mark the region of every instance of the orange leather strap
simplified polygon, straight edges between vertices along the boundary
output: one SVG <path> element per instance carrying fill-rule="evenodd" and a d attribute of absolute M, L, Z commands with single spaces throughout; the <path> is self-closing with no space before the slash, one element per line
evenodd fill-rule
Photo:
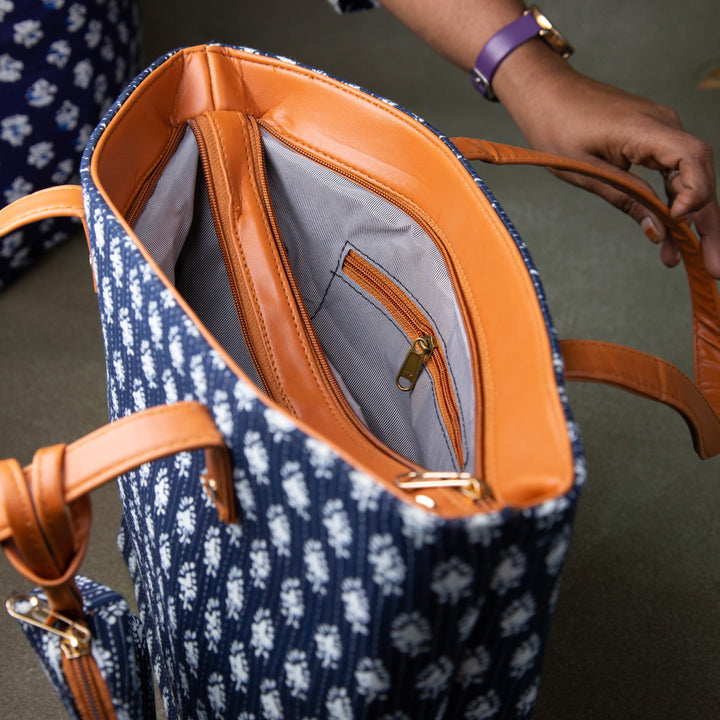
<path fill-rule="evenodd" d="M 81 187 L 76 185 L 65 185 L 44 189 L 23 197 L 0 209 L 0 234 L 7 234 L 33 222 L 56 217 L 75 217 L 81 219 L 85 225 L 85 217 Z"/>
<path fill-rule="evenodd" d="M 62 447 L 63 461 L 56 463 L 57 474 L 44 476 L 43 482 L 60 482 L 65 502 L 70 505 L 94 489 L 124 473 L 143 464 L 178 452 L 204 449 L 207 472 L 203 482 L 217 509 L 220 519 L 225 522 L 232 522 L 236 519 L 231 465 L 224 439 L 206 407 L 196 402 L 181 402 L 176 404 L 156 407 L 136 413 L 104 426 L 74 443 Z M 21 490 L 27 483 L 19 480 L 16 461 L 0 461 L 0 483 L 4 489 L 0 504 L 0 542 L 4 543 L 22 532 L 15 519 L 18 515 L 13 509 L 18 497 L 25 496 L 8 490 L 14 482 Z M 21 471 L 22 476 L 31 477 L 38 472 L 38 467 L 51 465 L 45 459 L 45 451 L 41 451 L 35 458 L 32 465 Z M 29 521 L 44 524 L 28 513 Z"/>
<path fill-rule="evenodd" d="M 474 138 L 453 138 L 452 142 L 468 160 L 478 160 L 496 165 L 511 164 L 533 165 L 581 174 L 603 182 L 623 192 L 644 205 L 662 220 L 681 252 L 689 283 L 692 307 L 695 384 L 674 366 L 658 358 L 614 344 L 596 342 L 566 341 L 562 344 L 568 379 L 599 382 L 612 385 L 671 406 L 681 414 L 690 427 L 698 454 L 704 458 L 720 453 L 720 301 L 715 280 L 706 272 L 699 240 L 688 226 L 674 219 L 666 205 L 644 187 L 625 175 L 580 161 Z"/>

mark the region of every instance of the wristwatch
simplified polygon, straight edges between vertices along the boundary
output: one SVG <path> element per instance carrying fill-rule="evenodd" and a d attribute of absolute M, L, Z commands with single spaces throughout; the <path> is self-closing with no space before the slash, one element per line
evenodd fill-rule
<path fill-rule="evenodd" d="M 491 38 L 479 53 L 471 73 L 472 82 L 478 91 L 488 100 L 497 101 L 497 97 L 492 88 L 492 78 L 503 59 L 524 42 L 536 36 L 540 37 L 566 60 L 575 50 L 536 5 L 527 8 L 522 16 L 503 28 Z"/>

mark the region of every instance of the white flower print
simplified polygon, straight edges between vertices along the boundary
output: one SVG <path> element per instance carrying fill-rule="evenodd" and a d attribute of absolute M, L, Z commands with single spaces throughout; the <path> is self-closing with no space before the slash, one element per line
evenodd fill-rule
<path fill-rule="evenodd" d="M 65 67 L 70 57 L 72 52 L 70 44 L 67 40 L 63 39 L 52 43 L 46 57 L 46 62 L 59 68 Z"/>
<path fill-rule="evenodd" d="M 316 657 L 320 660 L 322 668 L 337 668 L 339 662 L 342 657 L 342 644 L 339 632 L 337 626 L 326 624 L 320 624 L 317 629 L 314 636 L 316 647 Z"/>
<path fill-rule="evenodd" d="M 149 388 L 154 388 L 158 386 L 155 381 L 157 372 L 154 358 L 149 340 L 143 340 L 140 347 L 142 369 Z"/>
<path fill-rule="evenodd" d="M 292 431 L 296 429 L 296 426 L 290 417 L 278 411 L 269 408 L 264 410 L 264 416 L 268 426 L 268 429 L 272 436 L 274 442 L 278 443 L 284 441 Z"/>
<path fill-rule="evenodd" d="M 282 506 L 278 504 L 276 504 L 269 507 L 267 513 L 267 522 L 271 541 L 279 556 L 289 557 L 292 538 L 290 524 Z"/>
<path fill-rule="evenodd" d="M 78 152 L 82 152 L 86 146 L 89 140 L 91 134 L 94 128 L 91 124 L 87 124 L 82 126 L 78 132 L 74 145 L 74 149 Z"/>
<path fill-rule="evenodd" d="M 250 575 L 253 581 L 253 586 L 264 589 L 271 571 L 271 562 L 266 541 L 260 539 L 256 539 L 251 543 L 250 554 L 251 566 L 250 571 Z"/>
<path fill-rule="evenodd" d="M 458 633 L 461 640 L 466 640 L 470 635 L 474 629 L 479 618 L 484 599 L 484 597 L 478 601 L 478 604 L 472 605 L 468 608 L 462 617 L 458 620 Z"/>
<path fill-rule="evenodd" d="M 42 141 L 31 145 L 28 149 L 28 154 L 26 160 L 28 165 L 41 169 L 47 166 L 54 157 L 55 155 L 52 142 Z"/>
<path fill-rule="evenodd" d="M 163 373 L 162 377 L 162 381 L 165 398 L 165 402 L 168 404 L 175 404 L 179 399 L 175 378 L 171 369 L 170 368 L 166 368 Z"/>
<path fill-rule="evenodd" d="M 515 635 L 526 629 L 536 613 L 536 604 L 529 591 L 519 599 L 510 604 L 502 614 L 500 621 L 501 633 L 503 637 Z"/>
<path fill-rule="evenodd" d="M 180 330 L 176 325 L 170 328 L 168 336 L 169 342 L 168 347 L 172 365 L 176 372 L 181 375 L 184 375 L 184 366 L 185 362 L 184 349 Z"/>
<path fill-rule="evenodd" d="M 360 512 L 375 511 L 379 508 L 379 497 L 383 492 L 383 488 L 375 479 L 364 473 L 357 471 L 350 471 L 349 478 L 352 484 L 351 495 L 352 499 L 356 502 Z"/>
<path fill-rule="evenodd" d="M 327 585 L 329 581 L 329 571 L 327 562 L 322 545 L 319 541 L 313 539 L 309 539 L 304 546 L 303 552 L 306 571 L 305 576 L 308 581 L 311 585 L 313 592 L 323 595 L 327 593 Z"/>
<path fill-rule="evenodd" d="M 326 707 L 329 720 L 353 720 L 354 716 L 352 708 L 352 703 L 345 687 L 331 687 L 326 698 Z"/>
<path fill-rule="evenodd" d="M 14 9 L 14 2 L 11 0 L 0 0 L 0 22 L 4 20 L 6 14 L 12 12 Z"/>
<path fill-rule="evenodd" d="M 310 456 L 310 463 L 315 469 L 315 476 L 319 478 L 332 478 L 332 467 L 336 461 L 337 457 L 330 447 L 321 441 L 311 438 L 307 438 L 305 444 Z"/>
<path fill-rule="evenodd" d="M 133 389 L 132 393 L 133 399 L 133 410 L 136 411 L 144 410 L 147 406 L 146 402 L 145 389 L 140 379 L 136 377 L 133 382 Z"/>
<path fill-rule="evenodd" d="M 29 122 L 29 117 L 26 115 L 17 114 L 3 118 L 0 122 L 0 138 L 15 147 L 20 147 L 24 142 L 26 137 L 32 133 L 32 127 Z"/>
<path fill-rule="evenodd" d="M 82 28 L 85 22 L 87 12 L 87 8 L 83 5 L 76 3 L 69 7 L 68 14 L 66 21 L 66 26 L 70 32 L 75 32 Z"/>
<path fill-rule="evenodd" d="M 280 472 L 282 487 L 285 492 L 289 506 L 293 508 L 299 516 L 306 520 L 310 520 L 310 513 L 309 511 L 311 504 L 308 488 L 298 462 L 295 461 L 285 462 Z"/>
<path fill-rule="evenodd" d="M 525 574 L 527 562 L 525 555 L 518 546 L 513 545 L 502 552 L 490 583 L 490 588 L 500 595 L 503 595 L 510 590 L 519 586 Z"/>
<path fill-rule="evenodd" d="M 545 558 L 546 567 L 548 572 L 551 576 L 557 575 L 560 571 L 563 565 L 570 543 L 570 528 L 565 528 L 562 534 L 555 538 Z"/>
<path fill-rule="evenodd" d="M 23 240 L 23 233 L 19 231 L 8 235 L 4 238 L 0 239 L 0 257 L 11 258 L 20 246 Z"/>
<path fill-rule="evenodd" d="M 197 581 L 194 562 L 186 562 L 181 566 L 178 578 L 179 592 L 179 596 L 184 610 L 190 610 L 197 595 Z"/>
<path fill-rule="evenodd" d="M 257 396 L 256 392 L 249 384 L 239 380 L 235 385 L 233 392 L 233 395 L 236 401 L 238 410 L 242 412 L 250 411 L 257 400 Z"/>
<path fill-rule="evenodd" d="M 102 104 L 106 100 L 108 91 L 108 83 L 107 78 L 103 75 L 95 77 L 94 86 L 93 99 L 98 105 Z M 103 106 L 102 112 L 104 112 L 107 106 Z"/>
<path fill-rule="evenodd" d="M 257 519 L 256 512 L 256 503 L 252 485 L 245 475 L 244 471 L 240 468 L 236 468 L 233 473 L 234 479 L 234 486 L 239 506 L 243 511 L 243 515 L 248 518 L 253 520 Z"/>
<path fill-rule="evenodd" d="M 29 87 L 25 94 L 25 98 L 31 107 L 45 107 L 53 102 L 58 89 L 57 86 L 44 79 L 38 79 Z"/>
<path fill-rule="evenodd" d="M 463 687 L 482 682 L 483 678 L 490 666 L 491 659 L 490 654 L 485 647 L 481 646 L 471 650 L 466 651 L 463 661 L 461 662 L 458 674 L 458 680 Z"/>
<path fill-rule="evenodd" d="M 228 400 L 228 395 L 226 391 L 222 390 L 216 390 L 213 396 L 213 406 L 212 410 L 215 421 L 219 429 L 225 436 L 229 437 L 233 435 L 234 424 L 231 407 Z"/>
<path fill-rule="evenodd" d="M 34 47 L 42 39 L 43 35 L 40 21 L 29 19 L 16 23 L 13 27 L 13 36 L 14 42 L 27 48 Z"/>
<path fill-rule="evenodd" d="M 369 703 L 376 699 L 385 699 L 386 694 L 390 687 L 390 677 L 388 672 L 380 660 L 367 657 L 360 660 L 354 674 L 357 682 L 357 692 L 364 696 Z"/>
<path fill-rule="evenodd" d="M 239 567 L 233 566 L 228 573 L 228 578 L 226 582 L 226 611 L 229 618 L 235 620 L 240 620 L 245 598 L 243 570 Z"/>
<path fill-rule="evenodd" d="M 194 501 L 192 497 L 186 496 L 181 499 L 176 518 L 176 530 L 179 540 L 183 544 L 189 544 L 192 540 L 195 531 L 196 521 L 196 514 Z"/>
<path fill-rule="evenodd" d="M 444 656 L 439 658 L 437 662 L 432 663 L 421 671 L 418 675 L 415 686 L 421 699 L 433 699 L 445 691 L 452 676 L 454 667 L 449 658 Z"/>
<path fill-rule="evenodd" d="M 299 578 L 287 578 L 281 583 L 280 596 L 280 612 L 285 618 L 286 625 L 299 629 L 300 621 L 304 617 L 305 606 Z"/>
<path fill-rule="evenodd" d="M 50 8 L 55 9 L 59 9 L 63 7 L 65 3 L 65 0 L 43 0 L 43 5 Z M 99 4 L 103 4 L 100 1 Z"/>
<path fill-rule="evenodd" d="M 503 519 L 501 513 L 492 513 L 490 514 L 478 513 L 469 518 L 465 521 L 465 526 L 470 542 L 474 544 L 479 544 L 486 548 L 490 546 L 502 533 L 502 529 Z"/>
<path fill-rule="evenodd" d="M 520 716 L 529 716 L 534 707 L 538 693 L 538 682 L 531 684 L 520 697 L 516 705 L 516 708 Z"/>
<path fill-rule="evenodd" d="M 206 403 L 207 393 L 207 382 L 202 354 L 191 357 L 190 364 L 190 374 L 196 395 L 200 402 Z"/>
<path fill-rule="evenodd" d="M 373 581 L 379 585 L 383 595 L 402 595 L 403 591 L 402 587 L 406 574 L 406 568 L 403 560 L 398 550 L 393 543 L 392 536 L 388 534 L 376 534 L 370 537 L 369 544 L 368 561 L 373 568 Z"/>
<path fill-rule="evenodd" d="M 470 565 L 453 556 L 450 560 L 438 564 L 433 572 L 433 579 L 431 583 L 431 588 L 438 598 L 439 602 L 444 603 L 457 604 L 460 599 L 469 595 L 474 581 L 474 572 Z"/>
<path fill-rule="evenodd" d="M 215 672 L 210 675 L 208 679 L 208 699 L 216 717 L 224 718 L 224 712 L 226 708 L 226 692 L 223 677 L 220 673 Z"/>
<path fill-rule="evenodd" d="M 293 698 L 305 700 L 311 684 L 311 675 L 306 653 L 303 650 L 293 649 L 288 654 L 284 663 L 285 683 L 290 694 Z"/>
<path fill-rule="evenodd" d="M 275 681 L 270 679 L 266 679 L 261 682 L 260 689 L 261 695 L 260 700 L 263 710 L 263 716 L 264 720 L 283 720 L 284 716 L 281 697 Z"/>
<path fill-rule="evenodd" d="M 91 646 L 91 653 L 98 666 L 98 668 L 103 676 L 106 676 L 115 670 L 116 666 L 116 662 L 111 652 L 108 650 L 93 643 Z"/>
<path fill-rule="evenodd" d="M 248 463 L 248 467 L 250 471 L 256 478 L 258 484 L 268 485 L 270 481 L 267 475 L 269 468 L 269 460 L 267 451 L 262 441 L 262 436 L 257 432 L 253 431 L 249 431 L 245 434 L 244 441 L 244 453 Z"/>
<path fill-rule="evenodd" d="M 275 634 L 275 630 L 269 609 L 261 608 L 255 612 L 251 629 L 251 636 L 250 643 L 254 650 L 255 656 L 268 660 L 271 652 L 274 646 Z"/>
<path fill-rule="evenodd" d="M 188 630 L 184 633 L 183 642 L 183 646 L 185 654 L 186 663 L 192 673 L 196 678 L 199 665 L 199 645 L 197 639 L 197 635 L 193 630 Z"/>
<path fill-rule="evenodd" d="M 189 452 L 180 452 L 175 455 L 173 466 L 178 478 L 188 478 L 192 464 L 192 454 Z"/>
<path fill-rule="evenodd" d="M 52 181 L 57 184 L 62 184 L 68 181 L 73 172 L 75 167 L 73 159 L 66 159 L 58 163 L 56 171 L 51 177 Z"/>
<path fill-rule="evenodd" d="M 341 558 L 350 558 L 350 553 L 348 549 L 352 542 L 352 527 L 346 511 L 343 506 L 342 501 L 338 499 L 330 499 L 325 504 L 323 508 L 323 522 L 328 534 L 328 544 L 335 552 L 336 557 Z"/>
<path fill-rule="evenodd" d="M 245 651 L 245 647 L 242 642 L 235 640 L 231 643 L 229 660 L 231 671 L 231 679 L 233 680 L 235 690 L 244 692 L 247 690 L 250 674 L 250 668 Z"/>
<path fill-rule="evenodd" d="M 511 677 L 517 678 L 521 677 L 534 667 L 537 658 L 541 648 L 540 638 L 538 634 L 533 634 L 523 643 L 514 652 L 510 662 L 510 673 Z"/>
<path fill-rule="evenodd" d="M 148 325 L 152 341 L 156 348 L 161 349 L 163 338 L 163 319 L 158 307 L 157 301 L 153 300 L 149 302 L 147 311 Z"/>
<path fill-rule="evenodd" d="M 210 598 L 207 603 L 204 615 L 205 623 L 205 637 L 208 649 L 213 652 L 218 652 L 223 630 L 223 619 L 220 612 L 220 605 L 219 600 L 215 598 Z"/>
<path fill-rule="evenodd" d="M 428 650 L 432 637 L 429 623 L 419 612 L 415 611 L 398 615 L 392 623 L 391 638 L 393 646 L 401 652 L 414 657 Z"/>
<path fill-rule="evenodd" d="M 15 59 L 8 54 L 6 53 L 0 55 L 0 82 L 15 82 L 21 78 L 24 65 L 22 61 Z"/>
<path fill-rule="evenodd" d="M 172 562 L 172 548 L 169 535 L 166 533 L 162 533 L 159 538 L 159 552 L 161 567 L 167 579 L 169 577 L 169 572 Z"/>
<path fill-rule="evenodd" d="M 492 690 L 487 693 L 477 698 L 470 703 L 467 708 L 464 717 L 468 720 L 489 720 L 496 716 L 501 706 L 500 701 L 495 691 Z"/>
<path fill-rule="evenodd" d="M 405 537 L 412 541 L 415 548 L 419 549 L 426 545 L 431 545 L 436 543 L 436 534 L 438 526 L 438 519 L 433 515 L 417 507 L 404 503 L 400 505 L 400 513 L 403 524 L 402 534 Z"/>
<path fill-rule="evenodd" d="M 221 561 L 221 555 L 222 547 L 219 528 L 212 526 L 207 531 L 203 546 L 204 550 L 203 563 L 206 567 L 207 575 L 215 578 Z"/>
<path fill-rule="evenodd" d="M 367 635 L 370 616 L 369 601 L 361 580 L 358 578 L 346 578 L 343 582 L 341 588 L 341 598 L 344 605 L 344 616 L 346 621 L 350 623 L 352 632 Z"/>
<path fill-rule="evenodd" d="M 538 529 L 545 530 L 551 527 L 560 520 L 563 519 L 570 503 L 567 497 L 562 497 L 549 500 L 534 509 L 534 513 Z"/>
<path fill-rule="evenodd" d="M 98 19 L 93 19 L 88 24 L 88 28 L 85 34 L 85 43 L 88 48 L 95 48 L 100 44 L 102 37 L 102 24 Z"/>
<path fill-rule="evenodd" d="M 89 87 L 93 77 L 93 67 L 91 62 L 88 58 L 77 63 L 73 69 L 74 81 L 75 86 L 87 90 Z"/>

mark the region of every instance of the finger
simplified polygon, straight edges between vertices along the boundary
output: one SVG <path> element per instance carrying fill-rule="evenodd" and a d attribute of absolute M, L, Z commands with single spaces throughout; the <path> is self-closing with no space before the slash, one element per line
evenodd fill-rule
<path fill-rule="evenodd" d="M 669 268 L 675 268 L 681 261 L 682 257 L 678 247 L 669 239 L 662 243 L 660 255 L 662 262 Z"/>

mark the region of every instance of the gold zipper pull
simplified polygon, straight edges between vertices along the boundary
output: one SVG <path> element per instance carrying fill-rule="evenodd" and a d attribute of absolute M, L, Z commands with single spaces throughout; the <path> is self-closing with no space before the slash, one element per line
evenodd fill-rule
<path fill-rule="evenodd" d="M 431 335 L 425 335 L 414 340 L 399 372 L 396 378 L 396 384 L 399 389 L 404 392 L 412 390 L 415 386 L 425 361 L 426 357 L 431 356 L 434 350 L 438 345 L 436 339 Z"/>

